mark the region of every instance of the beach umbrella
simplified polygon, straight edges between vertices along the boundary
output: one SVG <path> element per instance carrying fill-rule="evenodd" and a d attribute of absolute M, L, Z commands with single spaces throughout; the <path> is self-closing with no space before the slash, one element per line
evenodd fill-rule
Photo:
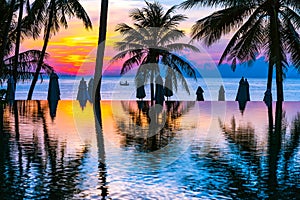
<path fill-rule="evenodd" d="M 15 82 L 12 76 L 10 76 L 7 82 L 7 87 L 6 100 L 11 101 L 15 100 Z"/>
<path fill-rule="evenodd" d="M 168 98 L 172 96 L 173 96 L 172 86 L 172 82 L 171 77 L 172 76 L 168 75 L 166 77 L 164 89 L 164 96 L 168 97 L 167 98 L 167 102 L 168 100 Z"/>
<path fill-rule="evenodd" d="M 141 99 L 145 98 L 146 96 L 145 90 L 144 87 L 144 83 L 142 75 L 138 75 L 140 76 L 137 76 L 136 81 L 136 88 L 137 86 L 136 93 L 136 98 Z"/>
<path fill-rule="evenodd" d="M 58 102 L 60 99 L 60 90 L 58 80 L 59 79 L 58 75 L 54 72 L 52 72 L 50 76 L 48 91 L 48 97 L 47 95 L 49 109 L 50 111 L 50 116 L 53 121 L 54 117 L 55 119 L 56 113 Z"/>
<path fill-rule="evenodd" d="M 88 86 L 88 93 L 91 101 L 93 101 L 94 97 L 93 92 L 94 80 L 92 77 L 89 81 Z"/>
<path fill-rule="evenodd" d="M 247 99 L 246 97 L 247 101 L 250 101 L 250 89 L 249 84 L 246 78 L 245 81 L 245 85 L 246 91 L 246 95 Z"/>
<path fill-rule="evenodd" d="M 200 85 L 197 89 L 196 93 L 197 97 L 197 101 L 204 101 L 203 92 L 204 94 L 204 92 L 201 86 Z"/>
<path fill-rule="evenodd" d="M 155 83 L 156 84 L 155 89 L 155 100 L 156 104 L 158 104 L 162 105 L 164 101 L 164 96 L 163 81 L 160 75 L 159 74 L 156 78 Z"/>
<path fill-rule="evenodd" d="M 52 72 L 50 76 L 48 91 L 48 93 L 47 100 L 52 101 L 56 101 L 60 100 L 60 90 L 58 80 L 59 79 L 58 75 L 54 72 Z"/>
<path fill-rule="evenodd" d="M 218 101 L 225 101 L 225 91 L 223 85 L 221 85 L 219 90 Z"/>
<path fill-rule="evenodd" d="M 239 101 L 243 102 L 248 100 L 246 99 L 249 99 L 247 93 L 248 93 L 247 90 L 247 86 L 245 82 L 244 77 L 242 77 L 239 83 L 238 91 L 236 97 L 235 101 Z"/>
<path fill-rule="evenodd" d="M 82 78 L 79 85 L 78 90 L 77 97 L 76 99 L 83 102 L 89 100 L 90 98 L 89 94 L 88 93 L 86 81 L 85 82 L 84 78 Z"/>
<path fill-rule="evenodd" d="M 145 98 L 146 94 L 145 91 L 144 86 L 143 84 L 142 86 L 138 87 L 136 93 L 136 98 L 141 99 Z"/>

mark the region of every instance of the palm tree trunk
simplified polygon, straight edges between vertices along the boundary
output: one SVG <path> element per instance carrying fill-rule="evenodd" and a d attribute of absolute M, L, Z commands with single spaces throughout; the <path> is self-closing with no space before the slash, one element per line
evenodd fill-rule
<path fill-rule="evenodd" d="M 14 59 L 13 66 L 13 76 L 15 83 L 15 89 L 16 87 L 18 72 L 18 62 L 20 45 L 21 35 L 21 27 L 23 15 L 23 10 L 24 0 L 20 0 L 20 4 L 18 20 L 17 28 L 16 43 Z"/>
<path fill-rule="evenodd" d="M 8 41 L 8 37 L 11 23 L 13 15 L 13 12 L 15 4 L 15 0 L 11 0 L 11 2 L 9 10 L 9 17 L 8 15 L 6 26 L 4 28 L 3 42 L 1 47 L 0 54 L 0 66 L 2 66 L 5 54 L 6 48 Z"/>
<path fill-rule="evenodd" d="M 96 63 L 94 77 L 94 87 L 93 91 L 94 99 L 94 110 L 97 118 L 99 121 L 101 117 L 100 108 L 100 102 L 101 98 L 100 91 L 102 77 L 103 63 L 104 54 L 105 48 L 105 44 L 107 27 L 108 7 L 108 0 L 102 0 L 101 3 L 100 17 L 99 32 L 98 42 L 97 51 Z"/>
<path fill-rule="evenodd" d="M 276 77 L 277 93 L 277 101 L 284 101 L 283 92 L 283 79 L 282 75 L 283 75 L 282 65 L 281 64 L 277 66 L 276 67 Z"/>
<path fill-rule="evenodd" d="M 272 29 L 274 25 L 274 31 L 272 31 L 273 35 L 272 36 L 274 37 L 272 42 L 272 47 L 271 51 L 273 51 L 275 52 L 274 56 L 275 54 L 276 76 L 277 95 L 277 101 L 283 101 L 283 92 L 282 77 L 283 73 L 282 68 L 282 59 L 281 50 L 280 43 L 281 45 L 279 28 L 278 9 L 277 11 L 275 7 L 274 11 L 274 15 L 271 15 L 271 23 L 274 23 L 271 26 Z"/>
<path fill-rule="evenodd" d="M 267 86 L 267 90 L 268 88 L 271 92 L 272 90 L 272 85 L 273 71 L 274 63 L 269 61 L 268 75 Z"/>
<path fill-rule="evenodd" d="M 48 25 L 46 31 L 44 42 L 42 50 L 38 63 L 38 65 L 31 84 L 28 95 L 27 100 L 31 100 L 32 99 L 32 95 L 37 81 L 38 79 L 39 73 L 40 73 L 46 51 L 50 36 L 50 33 L 53 21 L 52 23 L 52 19 L 53 17 L 55 6 L 55 1 L 53 0 L 51 0 L 50 6 L 51 8 L 49 15 L 48 21 Z"/>

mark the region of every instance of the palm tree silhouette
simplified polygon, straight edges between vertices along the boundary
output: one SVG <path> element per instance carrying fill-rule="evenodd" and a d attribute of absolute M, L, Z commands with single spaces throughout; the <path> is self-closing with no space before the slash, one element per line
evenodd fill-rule
<path fill-rule="evenodd" d="M 183 75 L 185 74 L 196 79 L 196 72 L 188 61 L 173 53 L 186 49 L 196 52 L 200 50 L 191 44 L 179 43 L 175 43 L 173 42 L 184 37 L 184 32 L 177 28 L 180 22 L 186 20 L 185 16 L 180 14 L 172 15 L 175 11 L 176 5 L 164 12 L 163 7 L 158 2 L 150 3 L 146 1 L 146 6 L 141 9 L 134 9 L 129 15 L 134 22 L 134 26 L 130 26 L 124 23 L 118 24 L 116 28 L 116 31 L 120 32 L 123 37 L 123 41 L 116 43 L 116 49 L 120 52 L 112 58 L 112 62 L 125 59 L 120 73 L 123 75 L 134 67 L 139 67 L 136 77 L 141 74 L 144 79 L 144 84 L 149 78 L 150 80 L 151 100 L 154 100 L 154 77 L 159 74 L 159 62 L 173 69 L 172 80 L 177 83 L 177 78 L 181 81 L 185 89 L 189 92 L 187 84 Z"/>
<path fill-rule="evenodd" d="M 181 4 L 181 7 L 186 9 L 196 6 L 209 6 L 207 7 L 219 6 L 224 8 L 209 15 L 197 21 L 192 28 L 192 38 L 198 40 L 203 40 L 205 44 L 209 46 L 218 41 L 224 35 L 226 35 L 236 30 L 234 34 L 225 49 L 219 61 L 219 65 L 226 59 L 232 62 L 231 68 L 235 70 L 237 62 L 253 62 L 259 54 L 265 55 L 269 62 L 267 90 L 272 88 L 272 82 L 273 66 L 276 71 L 277 101 L 283 101 L 283 80 L 284 74 L 283 69 L 288 68 L 288 63 L 287 54 L 289 54 L 293 66 L 299 70 L 300 58 L 300 38 L 297 29 L 299 28 L 300 18 L 299 13 L 300 5 L 298 1 L 263 0 L 259 1 L 214 0 L 205 1 L 203 0 L 187 0 Z"/>
<path fill-rule="evenodd" d="M 94 102 L 94 108 L 95 116 L 99 122 L 100 120 L 101 122 L 101 109 L 100 102 L 101 98 L 100 91 L 102 75 L 103 64 L 104 56 L 105 44 L 107 27 L 108 7 L 108 0 L 102 0 L 101 3 L 100 17 L 99 22 L 100 20 L 99 31 L 96 61 L 95 67 L 93 89 L 93 96 L 92 98 Z"/>
<path fill-rule="evenodd" d="M 61 24 L 64 28 L 68 28 L 67 18 L 77 17 L 77 18 L 82 20 L 86 29 L 92 28 L 92 24 L 87 14 L 82 6 L 78 0 L 50 0 L 49 2 L 46 0 L 37 0 L 33 3 L 32 8 L 33 12 L 39 14 L 36 16 L 42 16 L 46 20 L 42 20 L 44 23 L 44 42 L 36 71 L 33 78 L 29 91 L 27 99 L 31 100 L 34 88 L 36 83 L 38 79 L 39 72 L 40 72 L 46 51 L 51 36 L 59 31 Z M 34 19 L 39 21 L 41 20 L 36 18 Z"/>

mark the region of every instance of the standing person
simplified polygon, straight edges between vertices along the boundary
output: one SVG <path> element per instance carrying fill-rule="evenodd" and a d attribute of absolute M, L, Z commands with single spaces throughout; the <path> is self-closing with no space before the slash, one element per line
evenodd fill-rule
<path fill-rule="evenodd" d="M 201 86 L 200 85 L 197 89 L 196 93 L 197 97 L 197 101 L 204 101 L 203 92 L 204 94 L 204 92 Z"/>

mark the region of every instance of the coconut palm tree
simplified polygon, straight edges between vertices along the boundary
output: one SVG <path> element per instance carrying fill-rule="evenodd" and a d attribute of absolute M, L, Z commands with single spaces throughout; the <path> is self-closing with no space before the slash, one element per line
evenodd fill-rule
<path fill-rule="evenodd" d="M 9 58 L 4 59 L 4 67 L 7 73 L 3 73 L 0 77 L 1 78 L 5 79 L 9 76 L 7 75 L 13 74 L 16 69 L 17 72 L 16 81 L 22 81 L 29 80 L 33 77 L 34 73 L 34 71 L 36 71 L 38 61 L 42 52 L 38 50 L 29 50 L 19 53 L 17 63 L 17 67 L 15 70 L 15 64 L 16 60 L 15 56 L 7 57 Z M 40 74 L 42 79 L 42 74 L 49 74 L 53 71 L 53 67 L 52 67 L 44 61 L 41 66 L 41 69 L 39 74 L 39 76 Z M 45 53 L 46 60 L 49 56 L 49 54 Z"/>
<path fill-rule="evenodd" d="M 241 0 L 186 0 L 180 6 L 186 9 L 197 6 L 204 6 L 213 7 L 218 6 L 224 8 L 197 21 L 192 28 L 192 37 L 196 40 L 203 40 L 205 44 L 209 46 L 220 40 L 221 37 L 235 31 L 231 39 L 227 45 L 220 59 L 219 64 L 223 63 L 225 59 L 232 63 L 232 69 L 235 70 L 237 62 L 244 62 L 248 61 L 253 62 L 259 54 L 265 55 L 269 63 L 267 89 L 271 89 L 272 81 L 273 67 L 276 71 L 277 101 L 283 101 L 283 87 L 284 69 L 289 66 L 287 57 L 290 55 L 290 59 L 293 66 L 300 70 L 300 38 L 298 32 L 300 25 L 300 5 L 298 1 L 294 0 L 285 1 L 281 0 L 253 0 L 249 1 Z"/>
<path fill-rule="evenodd" d="M 41 69 L 48 44 L 49 40 L 50 40 L 51 36 L 59 31 L 61 24 L 64 28 L 68 28 L 67 18 L 75 17 L 83 21 L 85 29 L 89 29 L 93 27 L 90 19 L 86 12 L 78 0 L 49 0 L 51 1 L 43 0 L 37 0 L 33 3 L 32 8 L 36 14 L 37 12 L 39 17 L 43 18 L 44 26 L 44 42 L 36 71 L 33 78 L 32 83 L 30 87 L 27 99 L 31 100 L 34 88 L 38 79 L 38 76 Z M 38 20 L 42 20 L 40 19 L 36 18 Z"/>
<path fill-rule="evenodd" d="M 103 64 L 104 56 L 105 44 L 107 27 L 108 7 L 108 0 L 102 0 L 101 2 L 100 17 L 99 22 L 100 20 L 99 31 L 96 61 L 94 76 L 94 81 L 93 86 L 94 84 L 93 91 L 93 96 L 92 98 L 94 102 L 94 108 L 95 118 L 97 119 L 98 123 L 102 121 L 101 116 L 101 110 L 100 99 L 101 101 L 100 91 L 102 75 Z M 102 128 L 102 123 L 100 123 L 100 124 Z"/>
<path fill-rule="evenodd" d="M 40 28 L 35 24 L 30 21 L 30 17 L 35 15 L 30 8 L 30 4 L 29 0 L 20 0 L 18 3 L 14 2 L 12 0 L 10 4 L 6 3 L 0 4 L 0 8 L 2 13 L 4 13 L 4 17 L 0 19 L 0 24 L 3 25 L 4 29 L 0 29 L 1 53 L 1 68 L 0 81 L 9 77 L 7 76 L 13 75 L 16 84 L 18 80 L 23 80 L 22 81 L 31 79 L 33 74 L 31 70 L 36 70 L 37 62 L 42 51 L 31 49 L 33 50 L 27 50 L 23 52 L 19 53 L 20 46 L 22 39 L 26 37 L 29 38 L 33 37 L 35 39 L 39 36 Z M 42 69 L 41 73 L 47 73 L 51 70 L 54 70 L 49 65 L 43 62 L 42 65 Z M 23 11 L 26 3 L 26 7 L 27 15 L 23 18 Z M 19 14 L 14 14 L 14 13 L 19 10 Z M 11 56 L 13 49 L 15 53 Z M 44 56 L 48 57 L 47 52 Z M 15 22 L 15 18 L 19 19 Z"/>
<path fill-rule="evenodd" d="M 116 29 L 123 37 L 123 41 L 116 43 L 116 49 L 120 52 L 112 58 L 112 62 L 119 60 L 126 59 L 123 64 L 121 71 L 121 75 L 123 75 L 134 67 L 139 67 L 136 77 L 141 75 L 144 76 L 144 82 L 150 79 L 151 100 L 154 100 L 154 77 L 159 74 L 159 62 L 173 69 L 172 80 L 177 83 L 177 78 L 181 81 L 185 89 L 189 92 L 187 84 L 183 75 L 187 75 L 196 79 L 196 72 L 188 61 L 175 54 L 176 50 L 178 52 L 184 49 L 188 49 L 194 51 L 199 51 L 197 48 L 190 44 L 180 43 L 173 43 L 176 41 L 184 37 L 184 32 L 176 27 L 187 18 L 184 15 L 178 14 L 171 15 L 175 12 L 176 6 L 174 6 L 164 12 L 163 8 L 158 2 L 150 3 L 146 1 L 146 7 L 139 9 L 134 9 L 129 15 L 135 23 L 132 27 L 124 23 L 118 24 Z"/>
<path fill-rule="evenodd" d="M 9 3 L 5 1 L 1 1 L 0 6 L 0 11 L 2 14 L 2 16 L 0 20 L 0 26 L 2 27 L 0 30 L 0 61 L 1 73 L 3 65 L 2 67 L 4 57 L 8 54 L 9 50 L 8 52 L 7 50 L 10 45 L 8 45 L 9 41 L 9 34 L 11 27 L 13 23 L 13 16 L 15 9 L 15 5 L 16 1 L 15 0 L 11 0 L 10 4 L 7 4 Z"/>

